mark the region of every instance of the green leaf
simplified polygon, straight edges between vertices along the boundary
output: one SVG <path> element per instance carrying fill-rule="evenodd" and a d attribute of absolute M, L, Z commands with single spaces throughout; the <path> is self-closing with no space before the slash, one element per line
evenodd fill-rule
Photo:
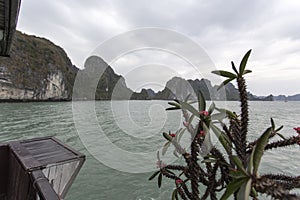
<path fill-rule="evenodd" d="M 269 119 L 271 120 L 271 123 L 272 129 L 275 129 L 275 124 L 273 118 Z"/>
<path fill-rule="evenodd" d="M 265 146 L 267 145 L 269 137 L 271 133 L 271 127 L 265 131 L 257 141 L 256 146 L 255 144 L 254 149 L 252 153 L 254 154 L 253 157 L 253 173 L 256 174 L 257 174 L 258 168 L 260 164 L 262 156 L 264 152 Z"/>
<path fill-rule="evenodd" d="M 227 185 L 226 190 L 222 197 L 221 196 L 221 200 L 226 200 L 235 192 L 245 183 L 249 180 L 249 177 L 246 178 L 236 179 L 235 179 L 232 181 Z"/>
<path fill-rule="evenodd" d="M 252 73 L 252 71 L 250 70 L 245 70 L 243 74 L 244 75 L 250 73 Z"/>
<path fill-rule="evenodd" d="M 283 134 L 278 133 L 276 133 L 278 136 L 285 140 L 287 139 L 282 135 Z"/>
<path fill-rule="evenodd" d="M 244 198 L 246 200 L 250 199 L 249 198 L 252 187 L 251 183 L 252 185 L 252 181 L 253 180 L 249 179 L 245 187 Z"/>
<path fill-rule="evenodd" d="M 170 108 L 166 108 L 166 110 L 177 110 L 182 108 L 174 107 L 168 107 Z"/>
<path fill-rule="evenodd" d="M 215 163 L 217 161 L 214 159 L 205 159 L 200 162 L 202 163 Z"/>
<path fill-rule="evenodd" d="M 178 131 L 178 134 L 176 134 L 176 139 L 178 140 L 175 140 L 179 143 L 184 132 L 185 132 L 186 128 L 182 129 L 179 133 Z"/>
<path fill-rule="evenodd" d="M 160 173 L 158 177 L 158 186 L 160 189 L 162 182 L 162 173 Z"/>
<path fill-rule="evenodd" d="M 212 126 L 210 126 L 213 131 L 226 151 L 229 155 L 231 151 L 231 143 L 228 137 L 217 127 L 213 124 L 210 125 Z"/>
<path fill-rule="evenodd" d="M 226 109 L 217 108 L 216 106 L 216 110 L 220 112 L 220 113 L 224 113 L 229 117 L 233 119 L 236 119 L 237 117 L 237 115 L 230 111 Z"/>
<path fill-rule="evenodd" d="M 166 145 L 163 146 L 162 152 L 162 155 L 165 155 L 166 152 L 171 143 L 172 142 L 168 142 L 164 144 Z"/>
<path fill-rule="evenodd" d="M 172 141 L 173 137 L 168 134 L 168 133 L 163 132 L 163 134 L 164 138 L 168 140 L 168 141 Z"/>
<path fill-rule="evenodd" d="M 231 61 L 232 68 L 237 75 L 239 74 L 235 66 L 233 61 Z"/>
<path fill-rule="evenodd" d="M 156 177 L 160 172 L 161 171 L 157 171 L 151 175 L 148 180 L 150 181 Z"/>
<path fill-rule="evenodd" d="M 173 153 L 173 155 L 177 157 L 178 159 L 179 157 L 179 155 L 178 155 L 176 150 L 174 150 Z"/>
<path fill-rule="evenodd" d="M 190 100 L 192 101 L 187 101 L 188 104 L 193 104 L 199 102 L 195 100 Z"/>
<path fill-rule="evenodd" d="M 179 104 L 175 102 L 168 102 L 168 104 L 176 107 L 180 108 L 180 104 Z"/>
<path fill-rule="evenodd" d="M 254 196 L 252 197 L 257 197 L 258 195 L 258 194 L 254 187 L 252 187 L 251 192 L 251 194 Z"/>
<path fill-rule="evenodd" d="M 250 156 L 249 162 L 247 167 L 247 171 L 248 173 L 252 173 L 253 163 L 253 156 L 254 158 L 253 150 Z"/>
<path fill-rule="evenodd" d="M 248 176 L 249 175 L 245 175 L 243 172 L 239 171 L 231 171 L 229 174 L 229 176 L 235 179 L 247 178 Z"/>
<path fill-rule="evenodd" d="M 249 199 L 249 197 L 251 190 L 252 187 L 251 186 L 252 181 L 249 177 L 249 180 L 241 186 L 239 192 L 238 190 L 237 199 L 249 200 L 247 199 Z"/>
<path fill-rule="evenodd" d="M 180 101 L 180 103 L 182 107 L 182 109 L 185 109 L 189 111 L 196 116 L 200 117 L 199 116 L 199 112 L 191 105 L 185 102 Z"/>
<path fill-rule="evenodd" d="M 183 171 L 177 176 L 180 177 L 185 173 Z"/>
<path fill-rule="evenodd" d="M 212 114 L 211 117 L 212 120 L 216 120 L 220 121 L 226 118 L 227 117 L 226 114 L 222 113 L 215 113 L 217 114 Z"/>
<path fill-rule="evenodd" d="M 165 168 L 165 170 L 169 173 L 173 175 L 175 175 L 175 173 L 171 171 L 170 170 Z"/>
<path fill-rule="evenodd" d="M 159 151 L 157 151 L 157 160 L 160 161 Z"/>
<path fill-rule="evenodd" d="M 177 189 L 174 189 L 174 190 L 172 194 L 172 200 L 178 200 L 178 193 Z"/>
<path fill-rule="evenodd" d="M 206 102 L 203 94 L 199 89 L 198 94 L 198 106 L 199 112 L 202 111 L 206 110 Z"/>
<path fill-rule="evenodd" d="M 188 94 L 184 101 L 185 102 L 187 102 L 189 98 L 191 95 L 190 93 L 189 96 Z"/>
<path fill-rule="evenodd" d="M 218 75 L 232 79 L 233 79 L 238 77 L 234 74 L 230 72 L 222 70 L 216 70 L 211 72 L 217 75 Z"/>
<path fill-rule="evenodd" d="M 191 124 L 195 116 L 193 113 L 189 119 L 189 124 Z"/>
<path fill-rule="evenodd" d="M 283 127 L 284 126 L 280 126 L 279 128 L 275 130 L 276 133 L 280 131 Z"/>
<path fill-rule="evenodd" d="M 242 60 L 240 64 L 239 70 L 239 74 L 241 77 L 244 73 L 247 62 L 251 52 L 251 48 L 245 55 Z"/>
<path fill-rule="evenodd" d="M 208 110 L 209 114 L 210 114 L 214 111 L 215 107 L 215 103 L 213 102 L 212 102 Z"/>
<path fill-rule="evenodd" d="M 248 174 L 245 169 L 243 165 L 241 160 L 240 160 L 238 156 L 232 155 L 232 158 L 237 167 L 240 171 L 246 175 L 248 175 Z"/>
<path fill-rule="evenodd" d="M 233 78 L 229 78 L 231 79 L 226 79 L 225 82 L 224 80 L 220 86 L 218 86 L 217 90 L 219 90 L 224 86 L 226 85 L 233 80 L 235 79 Z"/>

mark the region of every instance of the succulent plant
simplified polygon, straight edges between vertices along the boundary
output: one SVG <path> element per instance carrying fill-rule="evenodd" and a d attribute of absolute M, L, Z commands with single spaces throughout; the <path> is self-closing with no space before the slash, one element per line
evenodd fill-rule
<path fill-rule="evenodd" d="M 285 137 L 279 133 L 283 126 L 276 128 L 273 118 L 270 121 L 270 125 L 258 138 L 253 141 L 249 141 L 248 134 L 249 115 L 248 108 L 247 88 L 244 76 L 252 71 L 245 67 L 252 50 L 249 50 L 243 58 L 238 70 L 233 62 L 231 62 L 233 72 L 220 70 L 211 72 L 227 78 L 220 86 L 221 87 L 236 79 L 240 96 L 240 115 L 225 109 L 219 108 L 213 103 L 207 108 L 205 100 L 200 90 L 198 93 L 198 109 L 193 106 L 193 102 L 189 102 L 189 97 L 182 101 L 175 99 L 174 102 L 168 102 L 171 107 L 166 110 L 176 110 L 180 109 L 182 111 L 184 120 L 183 124 L 184 128 L 179 129 L 174 133 L 163 133 L 164 137 L 167 141 L 163 147 L 162 154 L 164 155 L 171 144 L 175 147 L 174 156 L 180 156 L 185 160 L 185 165 L 169 165 L 164 163 L 160 158 L 160 152 L 157 153 L 158 165 L 159 169 L 148 179 L 151 180 L 158 176 L 158 186 L 160 187 L 162 182 L 162 178 L 165 177 L 174 181 L 175 188 L 172 194 L 172 199 L 186 199 L 195 200 L 210 199 L 215 200 L 219 198 L 224 200 L 232 196 L 236 199 L 257 199 L 259 193 L 267 195 L 275 199 L 300 199 L 297 195 L 289 191 L 295 188 L 300 188 L 300 176 L 287 176 L 283 174 L 259 174 L 259 168 L 264 152 L 287 146 L 300 144 L 300 127 L 294 128 L 297 133 L 297 136 Z M 191 140 L 191 146 L 189 151 L 183 148 L 180 143 L 182 135 L 189 133 Z M 215 134 L 222 147 L 213 146 L 208 138 L 210 134 Z M 272 140 L 277 134 L 281 139 L 277 141 Z M 200 192 L 200 184 L 205 190 Z M 196 126 L 193 122 L 197 119 Z"/>

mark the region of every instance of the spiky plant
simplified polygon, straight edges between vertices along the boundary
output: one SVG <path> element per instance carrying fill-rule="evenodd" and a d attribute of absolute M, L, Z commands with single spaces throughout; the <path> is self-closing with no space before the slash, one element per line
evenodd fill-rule
<path fill-rule="evenodd" d="M 174 181 L 175 188 L 172 194 L 172 199 L 180 199 L 201 200 L 208 199 L 217 200 L 221 195 L 221 200 L 224 200 L 233 195 L 235 199 L 241 199 L 258 198 L 258 193 L 265 194 L 275 199 L 300 199 L 297 195 L 291 194 L 290 190 L 296 188 L 300 188 L 300 176 L 288 176 L 281 174 L 260 174 L 258 170 L 265 151 L 273 150 L 282 147 L 298 144 L 300 144 L 300 128 L 295 128 L 297 135 L 286 138 L 278 132 L 282 129 L 282 126 L 276 129 L 274 121 L 271 117 L 271 125 L 255 140 L 250 142 L 247 137 L 249 120 L 247 90 L 244 75 L 251 72 L 246 66 L 251 50 L 249 50 L 242 59 L 238 71 L 233 62 L 231 62 L 233 73 L 221 70 L 211 72 L 227 78 L 220 86 L 221 87 L 234 80 L 237 80 L 238 90 L 240 95 L 241 109 L 239 115 L 225 109 L 216 108 L 213 102 L 207 110 L 206 107 L 206 102 L 200 90 L 198 94 L 198 109 L 194 108 L 188 97 L 183 101 L 177 100 L 168 103 L 172 106 L 166 110 L 174 110 L 181 109 L 184 117 L 184 127 L 174 133 L 163 133 L 164 137 L 167 141 L 162 150 L 162 155 L 164 155 L 170 145 L 175 146 L 174 155 L 181 155 L 186 164 L 180 165 L 164 164 L 160 157 L 160 151 L 157 155 L 157 164 L 160 169 L 148 179 L 151 180 L 158 176 L 158 186 L 160 187 L 162 182 L 162 178 L 165 177 Z M 189 133 L 191 140 L 191 146 L 189 151 L 181 147 L 180 140 L 182 136 L 185 132 Z M 213 133 L 217 136 L 222 148 L 213 145 L 210 138 Z M 278 142 L 272 140 L 277 135 L 281 138 Z M 196 126 L 191 122 L 197 120 Z M 206 190 L 199 191 L 200 186 Z"/>

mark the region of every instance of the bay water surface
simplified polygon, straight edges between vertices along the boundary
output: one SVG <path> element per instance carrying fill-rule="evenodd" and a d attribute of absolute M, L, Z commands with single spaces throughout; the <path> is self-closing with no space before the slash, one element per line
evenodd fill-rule
<path fill-rule="evenodd" d="M 81 130 L 84 130 L 84 134 L 79 134 L 74 119 L 72 107 L 72 102 L 48 102 L 26 103 L 0 103 L 0 143 L 44 136 L 54 136 L 87 156 L 86 161 L 65 199 L 70 200 L 124 200 L 160 200 L 170 199 L 174 183 L 164 178 L 162 188 L 158 189 L 156 180 L 148 181 L 149 176 L 156 170 L 156 151 L 163 146 L 165 140 L 162 136 L 162 132 L 175 131 L 182 126 L 182 117 L 179 111 L 167 111 L 163 110 L 168 107 L 167 101 L 119 101 L 114 102 L 108 101 L 99 101 L 95 102 L 73 102 L 83 107 L 94 105 L 98 123 L 106 138 L 110 141 L 109 145 L 100 141 L 98 145 L 101 147 L 100 155 L 105 154 L 105 161 L 97 159 L 89 152 L 90 148 L 81 138 L 99 134 L 87 124 L 81 124 Z M 250 120 L 250 139 L 257 138 L 270 124 L 270 116 L 274 119 L 277 126 L 284 125 L 284 129 L 280 132 L 286 136 L 296 134 L 292 127 L 300 127 L 300 102 L 249 102 Z M 269 151 L 265 154 L 260 172 L 283 173 L 289 175 L 300 174 L 300 146 L 293 146 L 279 150 Z M 215 102 L 222 108 L 224 104 L 229 109 L 239 112 L 239 102 Z M 118 161 L 109 158 L 117 156 L 112 148 L 111 144 L 129 154 Z M 145 161 L 136 162 L 130 153 L 143 153 Z M 126 160 L 130 160 L 132 165 L 125 164 Z"/>

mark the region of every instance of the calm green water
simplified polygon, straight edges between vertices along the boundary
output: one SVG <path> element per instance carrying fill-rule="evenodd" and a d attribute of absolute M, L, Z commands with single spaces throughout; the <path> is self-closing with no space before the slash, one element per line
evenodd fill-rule
<path fill-rule="evenodd" d="M 115 151 L 100 140 L 99 147 L 104 147 L 98 154 L 103 155 L 111 155 L 111 159 L 107 156 L 104 164 L 96 159 L 89 153 L 78 134 L 74 123 L 72 109 L 72 102 L 54 103 L 0 103 L 0 142 L 46 136 L 54 136 L 83 153 L 87 155 L 87 159 L 81 171 L 68 194 L 67 199 L 90 200 L 104 199 L 118 200 L 125 199 L 131 200 L 170 199 L 172 185 L 169 181 L 165 180 L 161 189 L 158 189 L 155 181 L 150 182 L 147 180 L 151 173 L 136 173 L 145 166 L 138 162 L 132 161 L 132 165 L 128 165 L 124 171 L 111 168 L 117 165 L 122 168 L 124 160 L 131 160 L 131 154 L 118 162 L 114 159 Z M 164 108 L 168 107 L 167 101 L 132 101 L 128 103 L 120 102 L 95 102 L 97 119 L 99 125 L 111 143 L 126 152 L 145 153 L 145 163 L 151 160 L 152 165 L 148 167 L 154 170 L 156 158 L 155 151 L 163 145 L 164 140 L 161 136 L 161 131 L 176 130 L 181 124 L 181 112 L 165 112 Z M 277 125 L 284 125 L 283 135 L 294 134 L 293 127 L 300 126 L 300 102 L 250 102 L 250 113 L 251 117 L 250 126 L 251 133 L 250 137 L 254 138 L 269 125 L 269 117 L 273 117 Z M 271 151 L 266 154 L 261 170 L 288 174 L 299 173 L 300 169 L 300 146 L 295 146 L 279 151 Z M 87 137 L 92 137 L 97 133 L 87 124 L 79 125 L 84 128 Z M 238 110 L 238 102 L 227 102 L 226 107 Z M 92 102 L 76 102 L 76 105 L 89 106 Z M 219 102 L 217 104 L 224 104 Z"/>

